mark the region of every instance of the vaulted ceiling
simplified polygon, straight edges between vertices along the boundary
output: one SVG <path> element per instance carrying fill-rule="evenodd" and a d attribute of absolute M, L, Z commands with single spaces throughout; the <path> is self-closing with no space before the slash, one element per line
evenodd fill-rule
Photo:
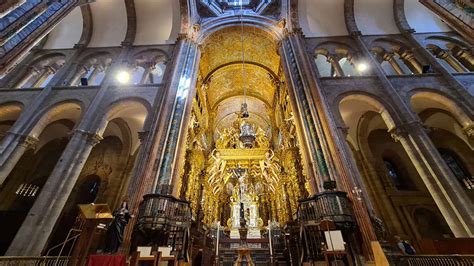
<path fill-rule="evenodd" d="M 280 58 L 277 52 L 277 43 L 270 35 L 259 29 L 244 27 L 242 35 L 242 27 L 230 27 L 212 34 L 204 43 L 202 47 L 202 57 L 200 65 L 200 74 L 207 86 L 206 90 L 209 108 L 217 114 L 216 121 L 216 127 L 221 128 L 230 126 L 236 117 L 235 113 L 240 110 L 240 106 L 244 99 L 244 85 L 246 89 L 246 98 L 251 116 L 251 122 L 265 129 L 270 125 L 270 119 L 268 113 L 274 105 L 275 87 L 273 80 L 279 71 Z M 242 73 L 242 36 L 244 43 L 244 68 Z"/>
<path fill-rule="evenodd" d="M 62 48 L 71 48 L 80 40 L 84 25 L 90 24 L 91 38 L 88 46 L 97 47 L 120 46 L 126 37 L 130 37 L 135 45 L 144 45 L 174 43 L 181 28 L 181 13 L 180 4 L 187 1 L 173 0 L 97 0 L 90 4 L 89 13 L 78 7 L 72 12 L 50 33 L 45 48 L 49 49 Z M 345 0 L 298 0 L 297 13 L 299 23 L 306 37 L 315 37 L 348 35 L 345 22 L 344 6 Z M 355 20 L 359 29 L 364 34 L 390 34 L 399 33 L 393 17 L 394 0 L 353 0 Z M 449 31 L 449 28 L 430 11 L 417 0 L 405 0 L 403 5 L 408 24 L 418 32 L 436 32 Z M 222 0 L 195 0 L 200 16 L 209 16 L 208 20 L 221 15 L 225 16 L 232 15 L 238 7 L 232 4 L 240 1 Z M 275 19 L 280 19 L 280 6 L 287 1 L 275 0 L 249 0 L 246 7 L 249 14 L 270 16 Z M 134 36 L 129 36 L 129 32 L 135 32 Z"/>

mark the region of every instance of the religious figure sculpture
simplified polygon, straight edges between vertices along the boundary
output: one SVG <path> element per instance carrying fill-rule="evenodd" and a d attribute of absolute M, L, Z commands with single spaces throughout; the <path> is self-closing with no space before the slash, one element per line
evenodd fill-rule
<path fill-rule="evenodd" d="M 114 218 L 109 225 L 106 234 L 106 239 L 104 253 L 116 253 L 123 241 L 123 237 L 125 228 L 129 221 L 131 217 L 129 210 L 128 203 L 127 201 L 123 201 L 119 208 L 116 209 L 113 213 Z"/>
<path fill-rule="evenodd" d="M 208 181 L 210 185 L 212 185 L 218 183 L 219 179 L 224 173 L 226 166 L 226 161 L 224 160 L 220 157 L 220 153 L 214 149 L 211 153 L 210 164 L 208 172 L 209 173 L 209 177 Z"/>
<path fill-rule="evenodd" d="M 278 176 L 281 171 L 279 166 L 278 164 L 274 162 L 274 153 L 271 149 L 270 152 L 266 152 L 265 157 L 265 159 L 260 161 L 260 169 L 262 174 L 265 179 L 266 180 L 275 184 L 279 182 L 279 176 Z"/>
<path fill-rule="evenodd" d="M 258 148 L 264 149 L 268 149 L 269 147 L 269 142 L 264 130 L 259 127 L 258 128 L 256 132 L 256 142 L 258 146 Z"/>

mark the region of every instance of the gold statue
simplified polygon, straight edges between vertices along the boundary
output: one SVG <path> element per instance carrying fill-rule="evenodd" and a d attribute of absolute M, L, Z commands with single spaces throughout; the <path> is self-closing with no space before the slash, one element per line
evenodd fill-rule
<path fill-rule="evenodd" d="M 275 161 L 274 163 L 274 153 L 271 149 L 270 152 L 266 152 L 265 157 L 265 159 L 260 161 L 260 169 L 262 174 L 266 181 L 276 184 L 279 182 L 279 175 L 281 171 L 280 167 L 279 166 Z"/>

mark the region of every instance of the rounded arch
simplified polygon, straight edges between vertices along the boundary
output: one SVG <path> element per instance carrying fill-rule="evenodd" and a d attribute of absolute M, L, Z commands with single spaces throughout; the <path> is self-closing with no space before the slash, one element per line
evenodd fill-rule
<path fill-rule="evenodd" d="M 24 105 L 20 102 L 16 101 L 12 101 L 8 102 L 2 103 L 0 105 L 0 123 L 1 121 L 10 120 L 15 120 L 19 117 L 23 110 Z"/>
<path fill-rule="evenodd" d="M 22 103 L 13 101 L 14 102 L 8 102 L 1 104 L 0 105 L 0 140 L 4 139 L 3 138 L 11 128 L 17 120 L 21 114 L 23 110 L 23 105 Z"/>
<path fill-rule="evenodd" d="M 114 124 L 117 125 L 117 130 L 120 131 L 120 135 L 126 131 L 129 133 L 124 135 L 130 135 L 130 147 L 129 151 L 132 155 L 139 145 L 138 131 L 139 133 L 146 127 L 148 115 L 150 114 L 151 109 L 150 104 L 143 99 L 139 98 L 126 98 L 114 102 L 108 105 L 105 112 L 97 117 L 101 117 L 98 123 L 96 132 L 101 136 L 109 134 L 108 130 L 112 130 L 111 126 L 112 126 L 111 122 L 114 121 Z"/>
<path fill-rule="evenodd" d="M 429 108 L 440 109 L 449 112 L 463 128 L 466 128 L 473 125 L 473 120 L 463 111 L 461 107 L 456 104 L 455 101 L 443 95 L 438 92 L 434 92 L 423 90 L 418 90 L 413 92 L 410 98 L 411 108 L 418 114 L 425 110 Z"/>
<path fill-rule="evenodd" d="M 353 91 L 348 93 L 342 94 L 338 97 L 337 101 L 339 109 L 341 117 L 341 121 L 346 123 L 349 119 L 345 119 L 345 115 L 352 114 L 357 121 L 359 120 L 362 115 L 369 111 L 372 111 L 381 115 L 383 120 L 387 127 L 389 131 L 396 127 L 396 124 L 392 112 L 390 107 L 387 108 L 388 104 L 385 103 L 375 95 L 371 95 L 367 93 L 363 92 L 354 93 Z M 361 105 L 355 105 L 359 108 L 356 110 L 352 109 L 343 114 L 341 108 L 343 104 L 349 102 L 361 103 Z"/>
<path fill-rule="evenodd" d="M 80 119 L 82 115 L 82 110 L 84 110 L 82 102 L 76 101 L 64 101 L 56 104 L 52 106 L 46 108 L 39 112 L 33 119 L 34 124 L 31 129 L 28 135 L 34 138 L 38 138 L 46 126 L 58 120 L 67 119 L 73 121 L 76 125 Z"/>
<path fill-rule="evenodd" d="M 435 35 L 433 36 L 429 36 L 424 39 L 427 40 L 434 40 L 438 41 L 445 42 L 457 45 L 463 48 L 468 48 L 471 46 L 461 40 L 446 36 L 441 36 Z M 449 48 L 448 46 L 447 48 Z"/>
<path fill-rule="evenodd" d="M 41 63 L 43 63 L 41 65 L 45 64 L 48 65 L 55 62 L 59 61 L 61 62 L 65 61 L 66 55 L 62 53 L 57 52 L 54 52 L 50 53 L 42 54 L 34 58 L 29 65 L 37 65 Z"/>
<path fill-rule="evenodd" d="M 139 51 L 133 54 L 132 58 L 136 61 L 142 61 L 151 62 L 149 61 L 158 62 L 166 62 L 169 60 L 169 56 L 164 50 L 156 48 L 150 48 L 152 49 L 147 49 Z"/>
<path fill-rule="evenodd" d="M 224 29 L 230 27 L 240 26 L 241 24 L 240 16 L 227 16 L 225 17 L 221 17 L 207 21 L 202 24 L 200 29 L 195 37 L 196 41 L 200 44 L 204 44 L 209 36 L 216 32 Z M 268 34 L 274 39 L 279 41 L 284 38 L 284 28 L 278 25 L 278 21 L 272 19 L 267 17 L 250 15 L 245 15 L 243 18 L 243 25 L 246 27 L 262 30 Z"/>

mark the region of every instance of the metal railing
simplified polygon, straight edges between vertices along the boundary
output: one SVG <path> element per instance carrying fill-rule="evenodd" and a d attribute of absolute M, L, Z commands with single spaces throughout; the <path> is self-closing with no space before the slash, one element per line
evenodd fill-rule
<path fill-rule="evenodd" d="M 69 257 L 46 256 L 31 257 L 25 256 L 20 257 L 14 256 L 5 256 L 0 258 L 0 266 L 67 266 L 69 261 Z"/>
<path fill-rule="evenodd" d="M 388 256 L 391 265 L 404 266 L 431 266 L 429 265 L 444 266 L 442 265 L 470 266 L 474 265 L 474 255 L 411 255 L 407 256 Z"/>

